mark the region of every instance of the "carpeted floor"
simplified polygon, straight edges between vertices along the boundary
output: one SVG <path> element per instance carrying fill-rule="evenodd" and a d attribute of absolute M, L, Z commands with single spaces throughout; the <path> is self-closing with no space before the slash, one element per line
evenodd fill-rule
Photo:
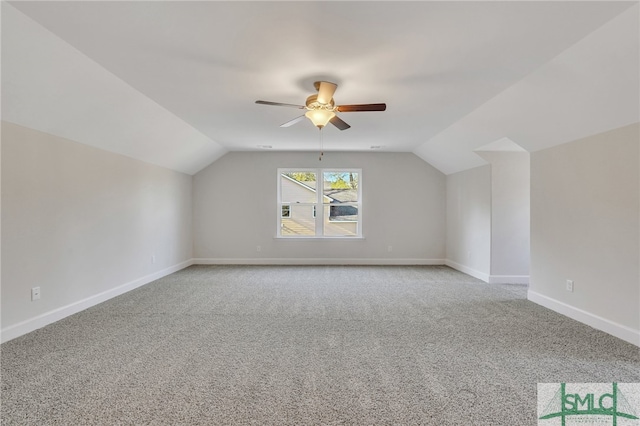
<path fill-rule="evenodd" d="M 443 266 L 193 266 L 10 342 L 1 345 L 2 425 L 225 424 L 289 425 L 320 424 L 536 425 L 536 383 L 541 382 L 640 382 L 640 354 L 638 348 L 527 301 L 525 285 L 490 285 Z"/>

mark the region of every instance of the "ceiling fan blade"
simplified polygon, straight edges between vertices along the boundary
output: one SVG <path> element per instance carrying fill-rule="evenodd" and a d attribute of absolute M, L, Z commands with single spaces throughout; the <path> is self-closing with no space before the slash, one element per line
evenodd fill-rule
<path fill-rule="evenodd" d="M 318 90 L 317 101 L 322 104 L 325 105 L 330 103 L 336 90 L 337 86 L 336 84 L 324 81 L 318 82 Z"/>
<path fill-rule="evenodd" d="M 289 127 L 299 122 L 305 118 L 305 115 L 301 115 L 301 116 L 295 118 L 287 122 L 282 124 L 280 127 Z"/>
<path fill-rule="evenodd" d="M 372 111 L 386 111 L 386 103 L 377 103 L 375 104 L 366 104 L 344 105 L 336 106 L 336 110 L 340 112 L 349 112 Z"/>
<path fill-rule="evenodd" d="M 305 109 L 306 107 L 304 106 L 292 104 L 275 102 L 259 100 L 255 101 L 256 104 L 258 104 L 275 106 L 279 106 L 290 107 L 300 109 Z"/>
<path fill-rule="evenodd" d="M 332 124 L 340 130 L 345 130 L 350 128 L 351 126 L 345 122 L 340 118 L 336 115 L 330 121 Z"/>

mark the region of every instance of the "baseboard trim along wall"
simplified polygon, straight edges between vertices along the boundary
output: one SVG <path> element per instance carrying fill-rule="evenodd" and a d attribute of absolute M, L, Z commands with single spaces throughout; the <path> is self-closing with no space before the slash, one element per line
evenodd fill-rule
<path fill-rule="evenodd" d="M 43 327 L 156 280 L 193 265 L 222 265 L 226 264 L 249 265 L 445 265 L 486 282 L 501 283 L 528 284 L 528 276 L 491 276 L 452 261 L 443 259 L 353 259 L 331 258 L 193 258 L 103 292 L 16 324 L 7 327 L 0 330 L 0 342 L 3 343 Z M 530 290 L 526 293 L 528 300 L 592 327 L 607 333 L 640 347 L 640 330 L 636 330 L 614 322 Z M 526 282 L 517 282 L 517 279 L 526 280 Z"/>
<path fill-rule="evenodd" d="M 458 263 L 454 261 L 447 259 L 444 264 L 452 268 L 471 276 L 481 280 L 485 282 L 489 282 L 490 275 L 486 273 L 481 272 L 474 269 Z"/>
<path fill-rule="evenodd" d="M 529 285 L 529 275 L 490 275 L 488 282 L 491 284 L 524 284 Z"/>
<path fill-rule="evenodd" d="M 566 316 L 594 328 L 612 335 L 640 347 L 640 330 L 635 330 L 629 327 L 614 322 L 580 309 L 548 297 L 536 292 L 529 290 L 527 294 L 528 300 Z"/>
<path fill-rule="evenodd" d="M 444 259 L 382 258 L 377 258 L 373 259 L 367 258 L 193 258 L 193 264 L 208 265 L 222 265 L 226 264 L 231 265 L 445 265 Z"/>
<path fill-rule="evenodd" d="M 193 258 L 175 265 L 137 279 L 89 297 L 42 314 L 35 317 L 7 327 L 0 330 L 0 342 L 3 343 L 43 327 L 103 302 L 173 273 L 185 268 L 193 264 Z"/>

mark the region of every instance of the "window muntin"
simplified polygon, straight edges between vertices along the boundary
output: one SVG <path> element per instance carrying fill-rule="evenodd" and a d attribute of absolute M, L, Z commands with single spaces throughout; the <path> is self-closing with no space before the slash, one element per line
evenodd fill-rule
<path fill-rule="evenodd" d="M 277 237 L 313 237 L 318 238 L 331 237 L 361 237 L 361 169 L 278 169 L 278 206 L 279 212 Z"/>

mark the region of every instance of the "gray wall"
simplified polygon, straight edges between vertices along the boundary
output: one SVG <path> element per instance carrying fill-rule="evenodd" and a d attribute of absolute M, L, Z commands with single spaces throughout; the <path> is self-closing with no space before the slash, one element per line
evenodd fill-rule
<path fill-rule="evenodd" d="M 445 256 L 445 176 L 412 153 L 326 153 L 320 163 L 317 152 L 231 152 L 194 176 L 194 257 L 211 262 L 264 263 L 339 263 L 347 260 L 352 263 L 442 263 Z M 278 167 L 362 168 L 363 240 L 292 240 L 276 239 L 276 217 L 277 171 Z"/>
<path fill-rule="evenodd" d="M 447 211 L 447 244 L 446 257 L 448 265 L 483 280 L 488 281 L 490 273 L 491 261 L 491 167 L 488 165 L 452 174 L 447 176 L 447 195 L 446 199 Z"/>
<path fill-rule="evenodd" d="M 69 314 L 92 303 L 145 283 L 144 277 L 151 279 L 192 258 L 192 177 L 75 142 L 9 123 L 2 122 L 2 257 L 1 319 L 4 340 L 12 335 L 8 328 L 21 326 L 14 332 L 20 334 Z M 41 287 L 41 299 L 31 302 L 30 289 L 37 286 Z"/>
<path fill-rule="evenodd" d="M 491 262 L 489 282 L 494 283 L 517 283 L 528 284 L 529 280 L 530 254 L 530 160 L 529 153 L 524 151 L 482 151 L 476 153 L 490 163 L 491 175 Z"/>
<path fill-rule="evenodd" d="M 537 152 L 531 153 L 531 271 L 530 298 L 586 322 L 600 322 L 599 329 L 611 325 L 619 331 L 626 326 L 629 336 L 637 338 L 640 328 L 639 209 L 639 124 L 628 126 Z M 566 291 L 566 279 L 574 280 L 574 292 Z"/>
<path fill-rule="evenodd" d="M 503 277 L 507 282 L 515 282 L 508 280 L 517 277 L 527 278 L 524 282 L 528 283 L 530 268 L 530 158 L 528 152 L 493 152 L 485 154 L 485 158 L 490 157 L 492 182 L 491 195 L 492 203 L 491 282 Z"/>

